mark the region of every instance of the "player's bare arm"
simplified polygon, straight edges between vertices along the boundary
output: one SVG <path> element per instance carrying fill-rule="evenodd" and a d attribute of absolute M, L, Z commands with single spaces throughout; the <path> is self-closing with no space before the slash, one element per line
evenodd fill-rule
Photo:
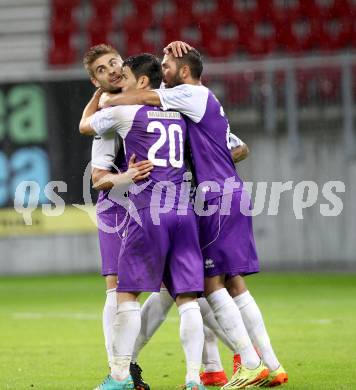
<path fill-rule="evenodd" d="M 249 156 L 250 152 L 250 151 L 248 147 L 244 142 L 243 144 L 235 147 L 231 149 L 231 155 L 234 162 L 235 164 L 244 160 Z"/>
<path fill-rule="evenodd" d="M 160 98 L 156 92 L 148 90 L 137 90 L 133 91 L 125 92 L 119 94 L 102 93 L 99 104 L 99 108 L 106 108 L 111 106 L 122 105 L 133 105 L 137 104 L 142 105 L 161 106 Z"/>
<path fill-rule="evenodd" d="M 95 91 L 95 92 L 83 111 L 82 117 L 79 126 L 79 132 L 84 135 L 94 135 L 96 134 L 90 125 L 90 119 L 91 117 L 98 109 L 100 97 L 103 92 L 100 88 Z"/>
<path fill-rule="evenodd" d="M 128 171 L 124 172 L 120 172 L 114 173 L 104 169 L 94 168 L 92 172 L 92 176 L 93 188 L 97 190 L 109 190 L 116 185 L 125 184 L 129 183 L 130 181 L 137 182 L 141 180 L 145 179 L 150 175 L 150 171 L 153 169 L 153 165 L 151 161 L 146 160 L 135 162 L 136 155 L 132 155 L 129 162 L 129 167 Z"/>

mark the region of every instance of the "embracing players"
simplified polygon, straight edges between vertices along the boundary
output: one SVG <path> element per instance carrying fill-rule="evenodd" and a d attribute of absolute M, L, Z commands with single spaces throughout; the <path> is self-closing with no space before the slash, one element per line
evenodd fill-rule
<path fill-rule="evenodd" d="M 199 235 L 205 263 L 205 294 L 217 321 L 234 346 L 234 351 L 240 355 L 241 363 L 228 384 L 223 388 L 232 390 L 253 385 L 277 385 L 287 381 L 287 376 L 274 353 L 259 310 L 253 298 L 247 290 L 242 276 L 260 271 L 252 231 L 252 219 L 248 212 L 250 205 L 250 197 L 243 188 L 243 184 L 236 172 L 230 154 L 228 139 L 229 135 L 229 124 L 222 107 L 211 91 L 201 84 L 202 62 L 199 52 L 192 48 L 180 58 L 175 58 L 170 52 L 165 55 L 162 65 L 165 83 L 170 88 L 151 91 L 136 91 L 106 98 L 106 105 L 123 104 L 146 104 L 179 111 L 188 117 L 187 123 L 190 144 L 196 178 L 199 185 L 195 209 L 203 215 L 199 219 Z M 206 209 L 211 210 L 210 214 L 204 213 Z M 260 355 L 256 353 L 252 340 Z"/>
<path fill-rule="evenodd" d="M 114 357 L 112 361 L 112 373 L 97 389 L 134 389 L 129 369 L 135 342 L 141 326 L 140 306 L 136 298 L 141 291 L 159 291 L 162 281 L 176 301 L 181 319 L 180 333 L 187 364 L 186 389 L 205 389 L 200 383 L 199 374 L 203 344 L 203 325 L 199 307 L 196 299 L 197 293 L 203 292 L 203 267 L 194 212 L 189 203 L 189 193 L 184 181 L 186 172 L 183 153 L 186 134 L 186 123 L 182 115 L 175 111 L 167 112 L 147 106 L 137 105 L 133 106 L 108 108 L 94 114 L 89 110 L 84 113 L 80 127 L 83 133 L 93 132 L 100 135 L 114 130 L 124 139 L 127 162 L 131 155 L 135 154 L 138 160 L 150 159 L 155 168 L 151 173 L 149 180 L 145 180 L 130 191 L 129 197 L 133 211 L 128 223 L 126 236 L 120 252 L 119 267 L 118 301 L 119 305 L 114 328 Z M 131 57 L 124 61 L 121 86 L 126 90 L 147 90 L 159 87 L 162 79 L 160 62 L 153 56 L 145 54 Z M 167 201 L 170 205 L 170 211 L 162 213 L 162 207 Z"/>

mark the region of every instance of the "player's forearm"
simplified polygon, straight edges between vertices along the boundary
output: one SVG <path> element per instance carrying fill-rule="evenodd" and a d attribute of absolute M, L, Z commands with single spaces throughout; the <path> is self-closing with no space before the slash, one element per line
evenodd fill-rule
<path fill-rule="evenodd" d="M 119 105 L 136 105 L 134 104 L 143 105 L 160 106 L 161 102 L 159 97 L 157 93 L 153 91 L 145 91 L 141 90 L 139 91 L 135 91 L 123 93 L 115 95 L 110 95 L 110 98 L 105 101 L 105 107 Z"/>
<path fill-rule="evenodd" d="M 248 146 L 245 144 L 244 144 L 236 147 L 231 150 L 231 155 L 234 162 L 235 163 L 241 162 L 242 161 L 247 158 L 250 152 Z"/>
<path fill-rule="evenodd" d="M 115 176 L 116 174 L 108 172 L 109 171 L 97 170 L 96 172 L 95 168 L 93 172 L 92 171 L 92 176 L 93 188 L 98 191 L 103 190 L 103 191 L 112 189 L 113 188 L 115 180 Z"/>
<path fill-rule="evenodd" d="M 96 135 L 95 131 L 91 128 L 90 122 L 91 116 L 95 114 L 95 113 L 98 109 L 98 105 L 100 96 L 99 94 L 94 94 L 94 95 L 91 99 L 86 106 L 83 111 L 82 117 L 79 126 L 79 132 L 84 135 Z"/>

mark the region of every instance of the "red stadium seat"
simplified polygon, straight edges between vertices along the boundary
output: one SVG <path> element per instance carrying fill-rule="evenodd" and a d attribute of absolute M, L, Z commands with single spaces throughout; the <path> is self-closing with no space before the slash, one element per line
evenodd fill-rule
<path fill-rule="evenodd" d="M 194 18 L 193 9 L 193 1 L 191 0 L 174 0 L 175 5 L 176 9 L 175 14 L 175 18 L 179 19 L 181 21 L 185 19 L 188 23 Z"/>
<path fill-rule="evenodd" d="M 55 65 L 66 65 L 74 63 L 76 59 L 75 50 L 72 43 L 72 38 L 78 27 L 76 22 L 73 17 L 73 12 L 80 2 L 80 0 L 53 0 L 52 5 L 51 23 L 50 26 L 51 42 L 48 59 L 50 64 Z"/>
<path fill-rule="evenodd" d="M 297 70 L 296 74 L 297 88 L 297 95 L 299 104 L 305 105 L 310 104 L 313 100 L 316 101 L 318 93 L 317 94 L 318 88 L 318 83 L 316 79 L 316 75 L 315 70 L 311 69 L 306 70 Z"/>
<path fill-rule="evenodd" d="M 87 32 L 88 36 L 88 46 L 90 47 L 102 43 L 110 43 L 110 36 L 113 31 L 113 14 L 114 8 L 117 4 L 119 0 L 92 0 L 92 16 L 86 27 Z"/>
<path fill-rule="evenodd" d="M 321 19 L 321 33 L 320 46 L 322 49 L 331 50 L 341 49 L 347 47 L 351 45 L 352 37 L 352 21 L 350 17 L 345 17 L 339 18 L 329 17 Z"/>
<path fill-rule="evenodd" d="M 320 96 L 324 99 L 328 101 L 339 102 L 341 98 L 341 73 L 339 69 L 333 68 L 323 68 L 323 70 L 317 70 L 319 75 L 319 90 Z"/>
<path fill-rule="evenodd" d="M 251 88 L 253 83 L 253 79 L 247 74 L 239 74 L 237 75 L 225 76 L 225 84 L 227 89 L 226 93 L 226 97 L 229 104 L 235 104 L 239 106 L 246 106 L 250 104 L 251 94 Z"/>
<path fill-rule="evenodd" d="M 113 11 L 115 6 L 118 5 L 119 0 L 92 0 L 93 18 L 98 18 L 107 20 L 110 24 L 112 21 L 113 15 Z"/>
<path fill-rule="evenodd" d="M 237 24 L 232 18 L 222 17 L 213 21 L 208 20 L 200 24 L 202 35 L 202 45 L 208 55 L 214 57 L 227 58 L 237 53 L 239 45 L 239 32 Z"/>
<path fill-rule="evenodd" d="M 71 64 L 75 62 L 75 52 L 74 48 L 72 44 L 72 33 L 64 29 L 60 30 L 58 26 L 53 33 L 52 31 L 51 41 L 51 45 L 49 53 L 49 63 L 53 65 L 62 65 Z"/>
<path fill-rule="evenodd" d="M 52 21 L 50 28 L 51 38 L 51 42 L 49 54 L 49 63 L 55 65 L 66 64 L 70 64 L 75 62 L 75 52 L 72 41 L 75 32 L 77 31 L 78 27 L 74 20 L 65 20 L 60 21 Z"/>
<path fill-rule="evenodd" d="M 278 42 L 278 46 L 284 51 L 295 54 L 297 54 L 316 48 L 318 44 L 320 35 L 320 24 L 317 19 L 309 18 L 304 14 L 299 14 L 296 19 L 294 15 L 291 19 L 276 21 L 276 34 Z"/>
<path fill-rule="evenodd" d="M 112 23 L 108 22 L 102 19 L 92 19 L 87 26 L 88 41 L 88 45 L 89 47 L 103 43 L 110 43 L 110 35 L 112 31 Z"/>
<path fill-rule="evenodd" d="M 53 0 L 52 3 L 52 19 L 54 19 L 59 22 L 60 21 L 62 21 L 67 20 L 72 18 L 72 14 L 75 8 L 80 4 L 80 0 Z"/>
<path fill-rule="evenodd" d="M 332 102 L 336 102 L 340 100 L 341 86 L 341 74 L 339 70 L 334 68 L 323 68 L 321 69 L 315 68 L 307 70 L 297 70 L 297 79 L 298 99 L 301 104 L 307 104 L 320 103 L 320 101 Z"/>
<path fill-rule="evenodd" d="M 205 24 L 200 20 L 192 15 L 190 19 L 184 18 L 181 16 L 176 18 L 174 24 L 167 20 L 163 22 L 164 41 L 166 45 L 170 42 L 177 40 L 182 40 L 187 42 L 193 46 L 203 51 L 205 44 L 203 40 L 203 32 L 205 28 Z"/>
<path fill-rule="evenodd" d="M 143 0 L 131 0 L 131 2 L 135 9 L 134 14 L 133 16 L 137 19 L 139 19 L 143 18 L 153 20 L 153 14 L 152 9 L 157 0 L 149 0 L 151 1 Z"/>
<path fill-rule="evenodd" d="M 231 10 L 232 14 L 229 16 L 233 16 L 238 22 L 242 23 L 247 20 L 257 20 L 262 18 L 266 16 L 266 6 L 270 3 L 261 1 L 253 0 L 241 0 L 237 2 L 231 2 L 232 4 Z"/>
<path fill-rule="evenodd" d="M 266 18 L 261 17 L 250 24 L 248 31 L 246 31 L 248 48 L 249 53 L 253 55 L 266 55 L 272 53 L 277 47 L 277 33 L 275 24 L 273 20 Z"/>
<path fill-rule="evenodd" d="M 279 0 L 274 0 L 272 7 L 270 4 L 270 10 L 268 14 L 269 15 L 275 20 L 286 20 L 284 21 L 291 20 L 297 18 L 301 11 L 301 4 L 300 4 L 302 0 L 296 0 L 293 2 L 287 2 Z"/>
<path fill-rule="evenodd" d="M 149 30 L 157 27 L 149 20 L 144 18 L 138 20 L 134 23 L 131 19 L 126 20 L 125 25 L 125 35 L 126 55 L 131 55 L 139 53 L 146 52 L 157 53 L 157 51 L 161 52 L 164 47 L 157 48 L 164 43 L 159 42 L 149 42 Z"/>

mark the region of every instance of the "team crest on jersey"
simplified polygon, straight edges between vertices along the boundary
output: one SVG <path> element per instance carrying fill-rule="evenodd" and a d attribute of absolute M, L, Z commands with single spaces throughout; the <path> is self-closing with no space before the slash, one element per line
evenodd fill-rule
<path fill-rule="evenodd" d="M 208 257 L 205 261 L 205 268 L 207 269 L 214 268 L 215 264 L 214 266 L 214 262 L 213 259 L 209 258 Z"/>

